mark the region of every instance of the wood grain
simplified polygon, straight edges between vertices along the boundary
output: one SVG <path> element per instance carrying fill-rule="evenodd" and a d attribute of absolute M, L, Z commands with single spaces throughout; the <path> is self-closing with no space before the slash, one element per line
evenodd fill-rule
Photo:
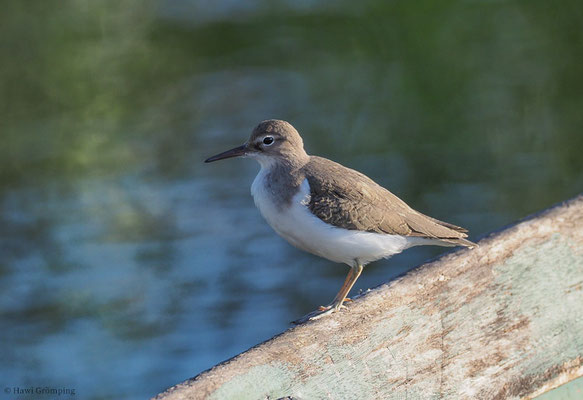
<path fill-rule="evenodd" d="M 583 375 L 583 196 L 579 196 L 482 239 L 476 249 L 452 252 L 431 263 L 422 265 L 400 278 L 367 292 L 348 305 L 348 309 L 327 318 L 295 327 L 244 353 L 158 395 L 156 399 L 172 400 L 199 399 L 470 399 L 507 399 L 530 398 Z"/>

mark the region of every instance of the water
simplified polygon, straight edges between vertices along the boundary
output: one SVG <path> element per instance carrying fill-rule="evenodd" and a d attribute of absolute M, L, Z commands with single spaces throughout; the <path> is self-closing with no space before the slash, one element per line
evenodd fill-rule
<path fill-rule="evenodd" d="M 307 150 L 361 170 L 426 214 L 469 228 L 473 239 L 580 192 L 583 185 L 583 82 L 580 78 L 583 58 L 582 3 L 568 0 L 558 8 L 545 1 L 433 2 L 236 2 L 140 1 L 48 0 L 36 3 L 3 1 L 0 16 L 0 135 L 0 376 L 5 387 L 75 388 L 77 399 L 145 399 L 288 328 L 290 321 L 333 299 L 348 269 L 297 251 L 272 232 L 254 207 L 248 188 L 259 167 L 250 160 L 230 160 L 206 166 L 204 158 L 242 143 L 256 123 L 265 118 L 288 119 L 303 133 Z M 438 248 L 419 248 L 367 267 L 355 290 L 373 287 L 445 250 Z"/>

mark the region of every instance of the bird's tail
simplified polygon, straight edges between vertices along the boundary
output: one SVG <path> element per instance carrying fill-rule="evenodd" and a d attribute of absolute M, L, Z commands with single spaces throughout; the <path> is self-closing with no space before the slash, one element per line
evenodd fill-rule
<path fill-rule="evenodd" d="M 473 248 L 478 247 L 478 244 L 464 238 L 439 238 L 439 240 L 451 246 L 462 246 L 470 248 Z"/>

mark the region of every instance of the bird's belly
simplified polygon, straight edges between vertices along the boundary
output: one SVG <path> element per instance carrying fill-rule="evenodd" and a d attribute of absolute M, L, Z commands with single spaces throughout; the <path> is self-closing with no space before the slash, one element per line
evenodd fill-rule
<path fill-rule="evenodd" d="M 308 215 L 302 209 L 300 214 L 295 210 L 291 211 L 288 215 L 279 221 L 273 223 L 268 221 L 274 230 L 296 247 L 335 262 L 344 263 L 352 266 L 356 260 L 364 264 L 399 253 L 412 245 L 407 237 L 395 235 L 388 235 L 338 228 L 325 223 L 315 216 L 306 208 Z"/>
<path fill-rule="evenodd" d="M 308 183 L 306 179 L 302 184 L 298 193 L 292 198 L 291 203 L 278 206 L 272 201 L 273 197 L 259 184 L 254 182 L 252 192 L 256 205 L 270 226 L 281 236 L 293 245 L 303 250 L 335 262 L 344 263 L 352 266 L 356 260 L 364 264 L 399 253 L 409 247 L 419 244 L 423 244 L 419 238 L 413 238 L 396 235 L 390 235 L 339 228 L 326 223 L 311 213 L 308 207 L 310 192 Z"/>

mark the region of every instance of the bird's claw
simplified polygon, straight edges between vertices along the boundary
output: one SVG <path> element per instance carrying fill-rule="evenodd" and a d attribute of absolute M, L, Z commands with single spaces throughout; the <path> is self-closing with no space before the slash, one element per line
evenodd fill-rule
<path fill-rule="evenodd" d="M 338 305 L 333 304 L 325 306 L 320 306 L 317 310 L 313 311 L 298 319 L 291 323 L 298 325 L 310 321 L 314 321 L 338 311 L 347 307 L 342 304 Z"/>

